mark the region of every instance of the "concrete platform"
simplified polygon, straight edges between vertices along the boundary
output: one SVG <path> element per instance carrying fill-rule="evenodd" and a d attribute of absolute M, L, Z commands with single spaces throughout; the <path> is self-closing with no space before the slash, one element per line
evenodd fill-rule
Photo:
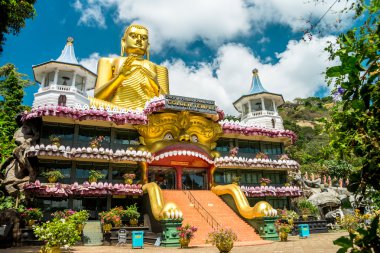
<path fill-rule="evenodd" d="M 333 245 L 333 240 L 334 240 L 341 236 L 348 235 L 346 232 L 333 232 L 335 233 L 312 234 L 309 238 L 301 239 L 297 236 L 289 236 L 288 242 L 275 242 L 263 245 L 249 246 L 236 244 L 230 253 L 248 253 L 252 252 L 269 253 L 336 253 L 339 247 Z M 172 253 L 176 252 L 193 253 L 193 252 L 200 253 L 217 253 L 219 252 L 216 247 L 212 246 L 192 247 L 187 249 L 171 248 L 155 247 L 151 245 L 145 245 L 145 248 L 141 249 L 132 249 L 130 243 L 126 246 L 121 247 L 115 246 L 80 246 L 74 247 L 70 250 L 62 250 L 62 253 L 108 253 L 110 252 L 115 253 L 146 252 L 144 253 L 155 252 Z M 0 249 L 0 253 L 36 253 L 39 251 L 39 247 L 14 247 L 16 248 Z"/>

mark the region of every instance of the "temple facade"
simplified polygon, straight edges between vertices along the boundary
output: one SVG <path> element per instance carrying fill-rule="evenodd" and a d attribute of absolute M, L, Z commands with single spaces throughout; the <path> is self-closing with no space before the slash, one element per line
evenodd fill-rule
<path fill-rule="evenodd" d="M 27 182 L 22 184 L 31 205 L 42 208 L 48 217 L 50 212 L 60 209 L 90 210 L 90 219 L 97 220 L 99 212 L 130 203 L 138 203 L 139 209 L 144 212 L 143 195 L 145 186 L 154 181 L 162 191 L 179 191 L 214 190 L 215 186 L 234 185 L 242 192 L 252 207 L 261 200 L 268 204 L 263 210 L 255 209 L 261 216 L 273 216 L 270 206 L 274 208 L 289 208 L 290 198 L 300 196 L 300 188 L 288 184 L 287 178 L 288 172 L 299 170 L 299 164 L 285 155 L 285 147 L 293 144 L 297 137 L 293 132 L 284 129 L 281 117 L 278 113 L 278 106 L 284 103 L 282 95 L 269 92 L 261 84 L 257 70 L 252 71 L 252 83 L 248 94 L 242 96 L 233 104 L 241 116 L 239 121 L 224 120 L 224 111 L 215 105 L 215 101 L 171 95 L 167 91 L 146 101 L 144 108 L 131 109 L 113 105 L 109 102 L 99 102 L 99 98 L 89 98 L 87 93 L 94 89 L 103 89 L 100 85 L 96 86 L 96 74 L 79 64 L 75 56 L 73 39 L 69 38 L 61 54 L 57 59 L 33 66 L 35 80 L 40 85 L 31 110 L 20 115 L 20 123 L 26 126 L 33 125 L 34 136 L 23 150 L 28 164 L 35 173 L 30 174 Z M 50 183 L 42 172 L 58 170 L 65 176 L 56 183 Z M 101 175 L 96 183 L 91 178 L 95 172 Z M 238 208 L 241 203 L 235 203 Z"/>

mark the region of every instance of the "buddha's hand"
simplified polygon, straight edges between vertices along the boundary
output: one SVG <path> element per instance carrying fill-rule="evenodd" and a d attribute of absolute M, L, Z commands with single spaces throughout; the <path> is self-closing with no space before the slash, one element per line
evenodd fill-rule
<path fill-rule="evenodd" d="M 136 59 L 136 57 L 131 55 L 127 57 L 123 64 L 121 68 L 120 67 L 119 75 L 128 76 L 130 73 L 132 69 L 132 64 Z"/>
<path fill-rule="evenodd" d="M 146 94 L 150 97 L 158 96 L 159 94 L 159 87 L 155 81 L 150 79 L 148 79 L 149 81 L 149 83 L 144 83 L 144 82 L 140 84 L 142 89 L 145 93 Z"/>

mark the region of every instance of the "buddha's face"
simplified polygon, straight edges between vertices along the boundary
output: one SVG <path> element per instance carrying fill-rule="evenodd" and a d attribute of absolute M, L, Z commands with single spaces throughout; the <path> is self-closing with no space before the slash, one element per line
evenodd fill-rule
<path fill-rule="evenodd" d="M 127 54 L 131 54 L 144 55 L 146 52 L 149 43 L 148 42 L 148 31 L 144 29 L 140 29 L 135 27 L 131 27 L 126 35 L 125 41 L 126 43 L 126 50 Z"/>

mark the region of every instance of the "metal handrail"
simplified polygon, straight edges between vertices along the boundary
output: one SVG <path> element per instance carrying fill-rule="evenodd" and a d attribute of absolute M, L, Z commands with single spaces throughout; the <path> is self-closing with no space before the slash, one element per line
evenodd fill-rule
<path fill-rule="evenodd" d="M 209 212 L 200 204 L 198 200 L 196 200 L 192 193 L 189 191 L 185 191 L 184 190 L 185 196 L 186 194 L 190 201 L 194 206 L 194 207 L 201 215 L 207 222 L 212 228 L 218 230 L 221 226 Z M 202 213 L 201 211 L 202 209 Z"/>

